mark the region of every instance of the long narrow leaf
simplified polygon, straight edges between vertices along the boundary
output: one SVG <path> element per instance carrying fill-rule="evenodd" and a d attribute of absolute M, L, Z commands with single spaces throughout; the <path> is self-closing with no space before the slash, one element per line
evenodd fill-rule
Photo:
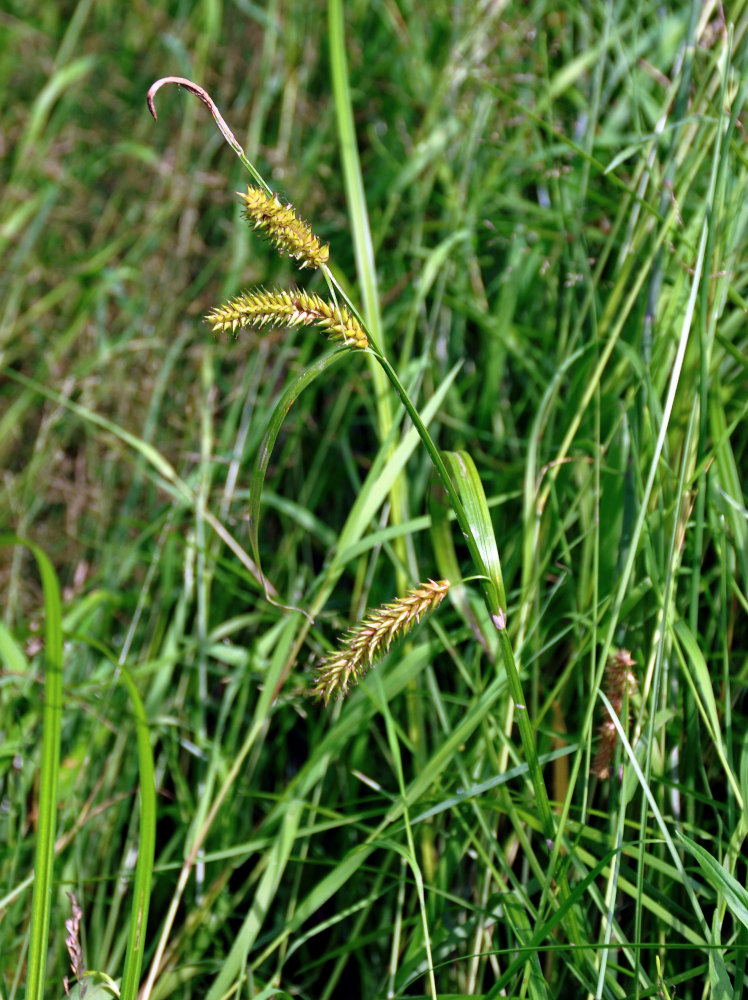
<path fill-rule="evenodd" d="M 381 324 L 376 269 L 363 180 L 356 140 L 345 45 L 342 0 L 328 0 L 328 18 L 331 72 L 343 172 L 356 260 L 358 277 L 360 283 L 366 321 L 377 342 L 381 344 Z"/>
<path fill-rule="evenodd" d="M 34 887 L 33 891 L 26 994 L 27 1000 L 41 1000 L 44 994 L 45 975 L 53 886 L 53 860 L 56 828 L 57 792 L 60 758 L 62 702 L 62 667 L 63 663 L 61 598 L 59 584 L 54 568 L 45 553 L 32 542 L 12 535 L 0 536 L 0 545 L 22 545 L 28 547 L 36 559 L 41 577 L 44 599 L 45 627 L 45 681 L 43 719 L 42 759 L 37 816 Z"/>
<path fill-rule="evenodd" d="M 133 890 L 133 901 L 130 918 L 130 927 L 122 983 L 121 1000 L 133 1000 L 137 995 L 144 952 L 148 942 L 147 925 L 155 851 L 156 807 L 154 764 L 150 736 L 150 729 L 144 706 L 134 682 L 128 670 L 122 665 L 122 677 L 130 698 L 136 723 L 140 792 L 140 815 L 138 853 Z"/>

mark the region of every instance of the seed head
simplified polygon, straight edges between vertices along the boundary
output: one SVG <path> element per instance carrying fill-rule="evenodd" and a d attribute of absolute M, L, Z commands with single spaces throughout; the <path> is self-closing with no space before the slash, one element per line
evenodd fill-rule
<path fill-rule="evenodd" d="M 628 650 L 620 649 L 612 654 L 605 667 L 605 692 L 616 714 L 620 718 L 624 703 L 638 691 L 637 679 L 632 669 L 636 663 Z M 614 724 L 610 717 L 606 715 L 598 730 L 599 739 L 597 752 L 591 768 L 592 773 L 603 779 L 610 777 L 610 767 L 618 740 L 618 734 Z"/>
<path fill-rule="evenodd" d="M 277 195 L 269 196 L 261 188 L 249 187 L 246 194 L 237 193 L 245 204 L 245 217 L 257 232 L 271 242 L 282 255 L 287 255 L 298 261 L 300 268 L 308 267 L 317 268 L 326 263 L 329 256 L 329 247 L 322 244 L 314 234 L 308 224 L 299 218 L 294 207 L 290 204 L 283 205 Z"/>
<path fill-rule="evenodd" d="M 215 334 L 225 331 L 236 332 L 237 328 L 260 327 L 270 324 L 280 326 L 315 325 L 326 331 L 331 339 L 340 340 L 352 347 L 364 349 L 369 346 L 368 338 L 362 326 L 346 307 L 329 302 L 318 295 L 301 290 L 275 290 L 269 291 L 259 288 L 244 293 L 212 311 L 204 318 Z"/>
<path fill-rule="evenodd" d="M 408 632 L 428 612 L 437 608 L 446 595 L 450 585 L 446 580 L 437 581 L 430 580 L 404 595 L 368 614 L 365 618 L 352 627 L 340 638 L 337 649 L 324 659 L 318 667 L 312 693 L 329 703 L 331 697 L 342 697 L 389 649 L 392 642 Z"/>

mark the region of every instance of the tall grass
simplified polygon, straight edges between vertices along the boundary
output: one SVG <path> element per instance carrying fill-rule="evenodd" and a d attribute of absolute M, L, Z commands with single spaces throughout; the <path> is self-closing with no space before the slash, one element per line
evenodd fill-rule
<path fill-rule="evenodd" d="M 82 1 L 67 11 L 50 4 L 5 13 L 1 230 L 0 447 L 4 468 L 0 732 L 0 998 L 78 993 L 150 997 L 739 997 L 745 994 L 748 754 L 745 701 L 748 534 L 745 493 L 746 327 L 745 4 L 398 4 L 324 3 L 97 5 Z M 303 289 L 305 309 L 328 299 L 325 277 L 263 243 L 240 215 L 249 177 L 198 101 L 173 89 L 158 94 L 158 124 L 148 116 L 144 96 L 156 76 L 193 78 L 209 90 L 254 167 L 328 245 L 331 286 L 368 332 L 358 351 L 296 321 L 214 337 L 202 318 L 253 289 Z M 349 652 L 387 654 L 340 700 L 320 701 L 320 665 L 347 665 Z M 442 605 L 429 616 L 419 582 L 449 580 Z M 377 647 L 356 642 L 374 622 Z"/>

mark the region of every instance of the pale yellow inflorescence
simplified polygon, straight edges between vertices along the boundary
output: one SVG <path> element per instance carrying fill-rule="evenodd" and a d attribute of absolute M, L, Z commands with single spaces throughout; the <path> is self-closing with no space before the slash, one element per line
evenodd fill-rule
<path fill-rule="evenodd" d="M 238 296 L 222 306 L 214 308 L 205 318 L 214 333 L 225 331 L 235 333 L 238 328 L 253 327 L 262 327 L 269 324 L 280 326 L 315 325 L 323 329 L 333 339 L 343 340 L 349 346 L 364 349 L 369 346 L 367 335 L 359 322 L 346 307 L 329 302 L 318 295 L 301 290 L 276 290 L 254 289 Z"/>
<path fill-rule="evenodd" d="M 312 231 L 310 226 L 298 217 L 294 208 L 291 204 L 282 205 L 277 195 L 270 196 L 260 188 L 249 187 L 246 194 L 236 192 L 245 204 L 245 216 L 257 232 L 267 238 L 280 252 L 293 258 L 299 262 L 300 268 L 308 267 L 317 268 L 326 263 L 329 257 L 329 247 L 322 244 Z"/>
<path fill-rule="evenodd" d="M 316 673 L 316 680 L 311 692 L 328 703 L 331 697 L 342 697 L 381 656 L 388 651 L 392 642 L 409 631 L 428 612 L 437 608 L 447 594 L 450 584 L 445 580 L 436 581 L 430 580 L 397 599 L 371 612 L 342 636 L 336 649 L 319 664 Z"/>

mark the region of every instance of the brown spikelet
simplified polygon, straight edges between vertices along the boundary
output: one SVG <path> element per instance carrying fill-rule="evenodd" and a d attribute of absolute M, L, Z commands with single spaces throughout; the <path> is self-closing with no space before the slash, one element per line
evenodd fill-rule
<path fill-rule="evenodd" d="M 605 692 L 616 714 L 620 719 L 624 704 L 638 689 L 637 681 L 632 669 L 635 663 L 629 651 L 621 648 L 611 655 L 605 668 Z M 610 767 L 618 739 L 617 730 L 607 713 L 598 730 L 599 738 L 598 749 L 591 768 L 592 773 L 603 779 L 610 777 Z"/>
<path fill-rule="evenodd" d="M 350 346 L 363 349 L 369 346 L 367 335 L 359 322 L 346 307 L 331 303 L 316 294 L 300 290 L 277 290 L 269 291 L 259 288 L 243 293 L 225 304 L 212 310 L 205 318 L 215 335 L 223 331 L 235 332 L 237 328 L 254 327 L 260 328 L 268 324 L 280 326 L 315 325 L 326 331 L 331 339 L 341 340 Z"/>
<path fill-rule="evenodd" d="M 249 186 L 246 194 L 236 192 L 245 204 L 245 217 L 257 232 L 271 242 L 282 255 L 287 255 L 298 261 L 300 268 L 311 267 L 316 269 L 327 262 L 329 255 L 329 247 L 322 244 L 312 231 L 310 226 L 298 217 L 294 208 L 291 204 L 282 205 L 277 195 L 269 196 L 262 189 Z"/>
<path fill-rule="evenodd" d="M 406 633 L 428 612 L 438 607 L 448 591 L 450 584 L 447 580 L 429 581 L 415 588 L 403 596 L 371 612 L 341 637 L 337 649 L 324 659 L 318 667 L 312 693 L 329 704 L 331 697 L 342 697 L 382 655 L 388 651 L 392 642 Z"/>
<path fill-rule="evenodd" d="M 87 985 L 84 980 L 85 968 L 80 940 L 80 924 L 83 914 L 75 896 L 71 891 L 67 893 L 71 903 L 72 917 L 65 920 L 65 927 L 68 933 L 65 942 L 70 959 L 71 968 L 73 975 L 79 984 L 79 994 L 81 998 L 85 996 Z M 63 979 L 63 985 L 66 995 L 70 996 L 68 979 L 66 975 Z"/>

